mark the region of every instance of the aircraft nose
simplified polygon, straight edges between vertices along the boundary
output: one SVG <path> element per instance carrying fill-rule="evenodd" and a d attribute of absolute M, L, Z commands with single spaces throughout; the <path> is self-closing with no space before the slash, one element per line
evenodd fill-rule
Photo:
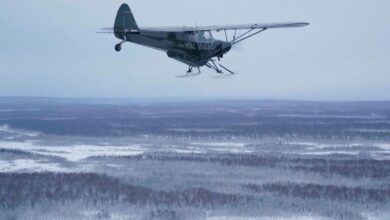
<path fill-rule="evenodd" d="M 229 43 L 223 43 L 225 44 L 221 45 L 222 51 L 224 53 L 226 53 L 230 51 L 232 47 L 233 46 Z"/>
<path fill-rule="evenodd" d="M 232 46 L 233 45 L 229 44 L 225 46 L 225 51 L 228 52 L 231 50 Z"/>
<path fill-rule="evenodd" d="M 216 48 L 216 50 L 214 54 L 212 55 L 217 57 L 219 58 L 223 58 L 224 54 L 228 53 L 231 49 L 232 45 L 230 43 L 222 42 L 224 43 L 220 43 Z"/>

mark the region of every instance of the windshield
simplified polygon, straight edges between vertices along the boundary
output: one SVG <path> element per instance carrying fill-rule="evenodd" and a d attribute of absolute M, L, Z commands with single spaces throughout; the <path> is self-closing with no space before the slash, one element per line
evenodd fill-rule
<path fill-rule="evenodd" d="M 198 43 L 214 43 L 214 40 L 210 31 L 199 31 L 194 34 L 194 40 Z"/>

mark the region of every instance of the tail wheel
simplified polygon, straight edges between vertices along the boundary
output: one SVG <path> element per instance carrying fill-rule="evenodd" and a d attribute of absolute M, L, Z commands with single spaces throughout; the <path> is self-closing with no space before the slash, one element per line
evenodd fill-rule
<path fill-rule="evenodd" d="M 120 52 L 122 47 L 121 44 L 116 44 L 115 47 L 115 51 Z"/>

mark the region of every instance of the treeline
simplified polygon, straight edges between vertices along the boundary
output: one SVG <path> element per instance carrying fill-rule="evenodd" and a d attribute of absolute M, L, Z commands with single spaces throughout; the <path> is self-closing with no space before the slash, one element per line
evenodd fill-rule
<path fill-rule="evenodd" d="M 234 108 L 227 108 L 217 109 L 204 106 L 151 106 L 79 105 L 55 105 L 37 107 L 37 111 L 19 111 L 3 112 L 0 119 L 0 124 L 5 124 L 17 129 L 38 131 L 45 134 L 72 136 L 102 136 L 114 137 L 147 135 L 195 138 L 232 137 L 260 138 L 265 136 L 290 137 L 307 137 L 331 139 L 351 139 L 355 138 L 376 139 L 390 138 L 390 134 L 386 132 L 364 132 L 364 130 L 390 130 L 390 125 L 386 116 L 390 115 L 389 110 L 374 109 L 374 111 L 336 111 L 319 106 L 322 114 L 310 112 L 305 108 L 299 108 L 289 107 L 277 110 L 273 108 L 259 108 L 250 111 L 247 106 L 238 106 Z"/>
<path fill-rule="evenodd" d="M 368 202 L 375 202 L 386 203 L 390 202 L 390 189 L 370 189 L 359 187 L 336 186 L 334 185 L 307 184 L 303 184 L 287 182 L 279 182 L 275 183 L 269 183 L 261 185 L 250 184 L 245 187 L 259 193 L 266 192 L 271 192 L 276 193 L 280 196 L 287 196 L 300 198 L 305 199 L 322 199 L 329 200 L 350 201 L 363 203 Z"/>
<path fill-rule="evenodd" d="M 269 167 L 274 168 L 287 169 L 296 171 L 311 172 L 326 176 L 340 175 L 352 178 L 378 178 L 382 179 L 390 177 L 390 160 L 360 159 L 341 158 L 337 159 L 313 157 L 307 158 L 299 158 L 292 156 L 275 156 L 274 154 L 270 155 L 239 154 L 182 154 L 171 152 L 173 153 L 161 153 L 147 154 L 132 156 L 118 157 L 115 159 L 130 160 L 146 160 L 169 161 L 180 161 L 203 162 L 220 163 L 224 165 L 233 166 Z"/>
<path fill-rule="evenodd" d="M 246 154 L 195 154 L 197 153 L 191 154 L 183 154 L 172 152 L 169 153 L 161 153 L 145 154 L 133 156 L 125 156 L 120 158 L 124 159 L 133 160 L 147 160 L 170 161 L 180 161 L 203 162 L 208 162 L 221 163 L 225 165 L 230 165 L 235 166 L 235 165 L 258 166 L 274 167 L 285 159 L 272 156 L 261 156 Z"/>
<path fill-rule="evenodd" d="M 326 159 L 314 158 L 312 159 L 296 159 L 292 161 L 296 163 L 290 167 L 294 170 L 308 172 L 314 172 L 326 176 L 340 175 L 353 178 L 380 178 L 382 179 L 390 177 L 390 160 L 361 159 Z"/>
<path fill-rule="evenodd" d="M 151 189 L 121 182 L 119 179 L 103 175 L 88 173 L 71 174 L 45 173 L 0 173 L 0 207 L 10 209 L 23 205 L 29 205 L 33 206 L 41 202 L 56 202 L 81 201 L 85 204 L 103 202 L 110 203 L 148 204 L 173 205 L 184 205 L 202 207 L 209 207 L 219 205 L 235 205 L 240 201 L 240 197 L 236 195 L 232 195 L 210 191 L 203 188 L 193 188 L 181 191 L 155 191 Z"/>

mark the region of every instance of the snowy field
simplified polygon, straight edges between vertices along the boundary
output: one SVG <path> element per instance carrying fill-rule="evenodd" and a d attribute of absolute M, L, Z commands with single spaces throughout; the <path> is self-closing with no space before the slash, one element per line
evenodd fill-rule
<path fill-rule="evenodd" d="M 20 99 L 0 98 L 0 219 L 219 219 L 270 219 L 274 220 L 299 219 L 390 219 L 390 102 L 357 102 L 345 103 L 250 101 L 235 101 L 170 103 L 134 103 L 124 100 Z"/>

